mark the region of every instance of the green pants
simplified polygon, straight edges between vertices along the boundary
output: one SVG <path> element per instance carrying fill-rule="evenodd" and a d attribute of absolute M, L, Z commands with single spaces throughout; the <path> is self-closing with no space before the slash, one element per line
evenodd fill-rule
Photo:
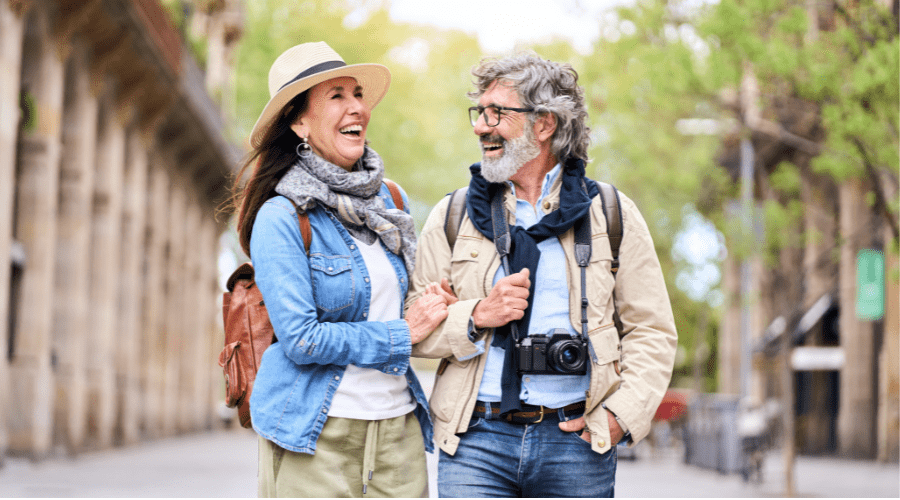
<path fill-rule="evenodd" d="M 289 451 L 261 437 L 259 443 L 258 497 L 296 497 L 319 498 L 352 497 L 428 497 L 425 451 L 420 426 L 413 413 L 391 419 L 371 421 L 329 417 L 318 440 L 314 455 Z"/>

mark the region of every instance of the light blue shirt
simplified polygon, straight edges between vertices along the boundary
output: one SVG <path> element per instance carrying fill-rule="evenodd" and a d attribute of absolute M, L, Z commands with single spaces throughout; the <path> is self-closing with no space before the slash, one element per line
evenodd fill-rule
<path fill-rule="evenodd" d="M 529 334 L 545 334 L 555 328 L 564 328 L 572 334 L 581 334 L 572 327 L 569 312 L 569 289 L 566 277 L 566 257 L 558 238 L 550 237 L 537 244 L 541 254 L 536 272 L 534 297 L 530 298 L 531 314 Z M 586 399 L 585 392 L 589 389 L 590 373 L 582 376 L 572 375 L 526 375 L 522 377 L 520 399 L 529 404 L 557 408 Z M 479 390 L 478 399 L 487 402 L 501 402 L 501 382 L 505 349 L 490 345 L 484 373 Z M 516 202 L 516 225 L 527 229 L 539 222 L 546 214 L 541 208 L 543 199 L 548 195 L 551 187 L 561 172 L 561 167 L 558 163 L 544 178 L 541 194 L 535 207 L 520 198 Z M 501 265 L 494 277 L 493 284 L 506 275 Z M 514 194 L 515 187 L 509 182 Z"/>

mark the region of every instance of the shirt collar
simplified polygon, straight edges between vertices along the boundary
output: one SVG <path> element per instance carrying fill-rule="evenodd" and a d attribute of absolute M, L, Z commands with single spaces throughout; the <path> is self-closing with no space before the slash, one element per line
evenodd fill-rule
<path fill-rule="evenodd" d="M 561 164 L 557 163 L 545 176 L 542 185 L 541 194 L 538 200 L 538 203 L 549 194 L 554 182 L 558 177 L 561 171 Z M 515 197 L 516 193 L 515 187 L 512 181 L 507 180 L 506 183 L 510 187 L 512 195 Z"/>

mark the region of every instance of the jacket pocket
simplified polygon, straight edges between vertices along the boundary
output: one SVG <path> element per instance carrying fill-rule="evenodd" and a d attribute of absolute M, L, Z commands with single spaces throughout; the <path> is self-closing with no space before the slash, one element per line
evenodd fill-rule
<path fill-rule="evenodd" d="M 619 368 L 620 353 L 618 332 L 614 324 L 609 324 L 589 332 L 589 339 L 596 359 L 592 359 L 590 382 L 590 407 L 586 409 L 588 413 L 617 389 L 620 381 Z"/>
<path fill-rule="evenodd" d="M 484 278 L 485 266 L 496 253 L 490 246 L 491 255 L 484 255 L 483 239 L 472 238 L 461 235 L 457 240 L 450 262 L 450 278 L 457 296 L 462 300 L 484 297 L 480 281 Z"/>
<path fill-rule="evenodd" d="M 441 372 L 436 379 L 431 402 L 431 409 L 436 420 L 444 422 L 450 422 L 458 405 L 463 406 L 459 400 L 466 376 L 467 367 L 473 360 L 458 361 L 452 356 L 448 358 L 444 358 L 441 363 Z"/>
<path fill-rule="evenodd" d="M 313 294 L 317 307 L 322 310 L 330 312 L 345 308 L 352 304 L 355 291 L 355 286 L 350 256 L 328 256 L 314 253 L 310 258 L 310 266 L 313 284 Z"/>
<path fill-rule="evenodd" d="M 597 235 L 592 238 L 592 250 L 590 262 L 590 267 L 587 273 L 587 278 L 588 292 L 592 298 L 592 303 L 598 304 L 605 304 L 609 299 L 613 291 L 615 284 L 615 279 L 612 273 L 612 256 L 610 248 L 609 239 L 606 234 Z M 609 320 L 600 320 L 604 322 Z"/>

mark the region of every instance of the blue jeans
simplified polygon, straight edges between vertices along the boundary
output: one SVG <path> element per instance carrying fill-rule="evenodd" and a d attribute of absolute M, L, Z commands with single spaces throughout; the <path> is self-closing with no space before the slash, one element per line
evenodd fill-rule
<path fill-rule="evenodd" d="M 580 433 L 567 433 L 560 430 L 558 415 L 546 416 L 542 423 L 526 425 L 508 423 L 502 420 L 473 417 L 467 432 L 462 435 L 456 452 L 453 456 L 439 451 L 438 488 L 440 498 L 487 497 L 613 497 L 617 461 L 616 446 L 603 455 L 592 451 L 590 445 L 580 438 Z"/>

